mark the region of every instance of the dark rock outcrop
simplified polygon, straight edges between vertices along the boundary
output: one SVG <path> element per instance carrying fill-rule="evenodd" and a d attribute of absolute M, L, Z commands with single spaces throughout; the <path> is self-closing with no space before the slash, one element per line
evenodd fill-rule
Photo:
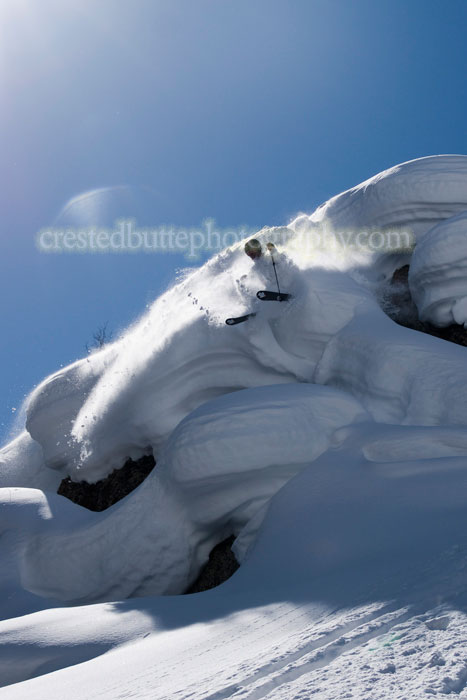
<path fill-rule="evenodd" d="M 78 482 L 73 481 L 68 477 L 62 480 L 57 493 L 64 496 L 75 503 L 93 511 L 103 511 L 123 498 L 141 484 L 155 466 L 155 461 L 152 455 L 147 455 L 135 461 L 128 459 L 122 468 L 114 470 L 109 476 L 93 484 L 88 483 L 84 481 Z"/>
<path fill-rule="evenodd" d="M 436 327 L 429 323 L 420 321 L 416 307 L 412 299 L 408 282 L 409 265 L 405 265 L 394 272 L 393 276 L 389 284 L 385 289 L 380 300 L 383 310 L 398 324 L 460 345 L 467 346 L 467 330 L 464 326 L 455 324 L 445 327 Z"/>
<path fill-rule="evenodd" d="M 424 332 L 460 345 L 467 346 L 467 330 L 464 326 L 455 324 L 446 327 L 440 328 L 424 323 Z"/>
<path fill-rule="evenodd" d="M 185 593 L 188 594 L 206 591 L 219 585 L 231 577 L 239 567 L 239 565 L 231 548 L 236 537 L 231 536 L 214 547 L 210 553 L 208 562 L 204 566 L 195 582 L 189 588 Z"/>

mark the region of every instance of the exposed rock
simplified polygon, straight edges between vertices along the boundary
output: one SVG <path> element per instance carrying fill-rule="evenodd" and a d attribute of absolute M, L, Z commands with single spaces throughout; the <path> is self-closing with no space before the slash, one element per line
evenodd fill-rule
<path fill-rule="evenodd" d="M 461 325 L 453 324 L 447 327 L 436 327 L 428 323 L 420 321 L 418 317 L 418 311 L 412 299 L 408 282 L 409 265 L 405 265 L 394 272 L 393 276 L 390 282 L 383 291 L 380 300 L 381 305 L 383 309 L 394 321 L 400 325 L 411 328 L 460 345 L 467 346 L 467 329 Z"/>
<path fill-rule="evenodd" d="M 214 547 L 210 553 L 208 561 L 201 571 L 197 579 L 186 592 L 187 594 L 201 592 L 216 587 L 231 577 L 239 567 L 239 565 L 231 548 L 236 537 L 231 536 Z"/>
<path fill-rule="evenodd" d="M 110 475 L 94 484 L 90 484 L 84 481 L 78 482 L 73 481 L 68 477 L 62 480 L 57 493 L 67 498 L 75 503 L 93 511 L 103 511 L 123 498 L 140 485 L 155 466 L 155 461 L 152 455 L 146 455 L 135 461 L 128 459 L 122 468 L 113 471 Z"/>
<path fill-rule="evenodd" d="M 391 285 L 399 284 L 403 284 L 408 286 L 408 275 L 410 266 L 407 264 L 402 267 L 396 270 L 393 274 L 391 281 Z"/>
<path fill-rule="evenodd" d="M 460 345 L 467 346 L 467 330 L 464 326 L 455 324 L 442 328 L 435 327 L 430 324 L 424 324 L 424 332 Z"/>
<path fill-rule="evenodd" d="M 416 330 L 424 331 L 424 324 L 419 321 L 417 308 L 412 299 L 408 283 L 408 274 L 409 266 L 405 265 L 394 272 L 393 276 L 390 282 L 383 287 L 380 291 L 379 301 L 382 308 L 388 316 L 400 325 L 412 328 Z"/>

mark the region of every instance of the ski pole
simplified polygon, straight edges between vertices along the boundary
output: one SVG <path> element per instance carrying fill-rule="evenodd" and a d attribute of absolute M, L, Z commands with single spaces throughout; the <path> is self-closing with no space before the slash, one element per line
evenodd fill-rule
<path fill-rule="evenodd" d="M 275 251 L 275 247 L 273 243 L 267 243 L 267 247 L 271 255 L 272 262 L 276 281 L 278 290 L 278 293 L 281 294 L 278 278 L 276 269 L 276 265 L 273 254 L 273 251 Z"/>

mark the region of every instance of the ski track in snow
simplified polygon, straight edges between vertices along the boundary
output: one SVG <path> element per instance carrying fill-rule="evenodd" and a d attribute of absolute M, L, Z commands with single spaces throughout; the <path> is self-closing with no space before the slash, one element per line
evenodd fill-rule
<path fill-rule="evenodd" d="M 380 615 L 364 610 L 359 618 L 357 611 L 353 610 L 348 615 L 344 615 L 333 624 L 327 619 L 325 631 L 321 631 L 319 621 L 301 634 L 299 648 L 295 651 L 292 638 L 287 638 L 287 651 L 283 654 L 277 649 L 278 656 L 274 656 L 265 664 L 256 669 L 251 676 L 244 678 L 233 687 L 218 691 L 211 695 L 206 696 L 206 700 L 221 700 L 225 698 L 244 698 L 248 700 L 259 700 L 281 685 L 297 680 L 302 676 L 331 663 L 339 656 L 355 646 L 359 646 L 364 642 L 391 629 L 394 619 L 403 619 L 405 611 L 390 612 Z M 302 634 L 306 641 L 302 640 Z"/>
<path fill-rule="evenodd" d="M 442 697 L 448 694 L 461 694 L 466 685 L 467 655 L 465 651 L 465 615 L 445 606 L 428 609 L 419 604 L 414 608 L 381 603 L 349 610 L 323 611 L 310 610 L 309 606 L 276 605 L 271 611 L 254 611 L 240 614 L 237 620 L 216 623 L 208 630 L 192 628 L 185 631 L 167 633 L 166 646 L 154 645 L 151 636 L 132 647 L 122 648 L 85 665 L 0 690 L 0 698 L 15 700 L 25 697 L 33 687 L 35 700 L 42 700 L 63 690 L 75 700 L 92 697 L 188 700 L 267 700 L 316 697 L 329 699 L 337 697 L 366 698 Z M 119 669 L 114 679 L 108 669 Z M 91 679 L 80 683 L 80 677 Z"/>

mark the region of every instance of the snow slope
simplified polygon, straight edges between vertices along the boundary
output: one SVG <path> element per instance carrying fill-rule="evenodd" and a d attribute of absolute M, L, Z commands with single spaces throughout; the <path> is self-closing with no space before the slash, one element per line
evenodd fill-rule
<path fill-rule="evenodd" d="M 307 384 L 285 384 L 235 392 L 206 404 L 189 415 L 173 432 L 155 469 L 140 487 L 122 501 L 103 513 L 89 512 L 55 494 L 31 489 L 0 489 L 0 532 L 9 533 L 8 548 L 14 547 L 22 587 L 35 594 L 65 601 L 84 602 L 154 594 L 181 593 L 191 584 L 222 533 L 238 533 L 285 482 L 330 446 L 337 428 L 370 419 L 358 402 L 334 389 Z M 252 440 L 252 420 L 259 439 Z M 248 452 L 238 459 L 248 443 Z"/>
<path fill-rule="evenodd" d="M 48 378 L 28 397 L 26 431 L 0 452 L 0 588 L 2 595 L 0 634 L 0 698 L 92 697 L 213 698 L 369 697 L 384 698 L 467 695 L 467 659 L 463 650 L 466 594 L 467 376 L 465 349 L 394 324 L 379 307 L 379 289 L 401 263 L 411 261 L 410 285 L 421 316 L 440 323 L 464 322 L 465 291 L 462 278 L 467 197 L 467 156 L 435 156 L 401 164 L 330 200 L 309 217 L 302 215 L 286 228 L 264 229 L 257 234 L 263 242 L 274 239 L 284 256 L 277 267 L 283 288 L 295 295 L 287 304 L 257 302 L 254 291 L 274 284 L 266 259 L 257 266 L 243 254 L 241 245 L 228 249 L 174 285 L 116 342 Z M 131 456 L 154 453 L 158 466 L 138 489 L 104 513 L 89 513 L 53 493 L 63 474 L 96 482 Z M 233 532 L 241 568 L 224 586 L 205 593 L 181 597 L 159 595 L 182 592 L 195 577 L 214 544 Z M 336 231 L 383 230 L 410 228 L 416 247 L 382 252 L 357 247 L 344 237 L 336 251 Z M 224 318 L 255 310 L 257 317 L 239 327 L 227 328 Z M 319 232 L 319 250 L 303 245 Z"/>
<path fill-rule="evenodd" d="M 134 696 L 140 698 L 280 698 L 320 696 L 375 697 L 423 697 L 425 692 L 442 697 L 447 689 L 463 688 L 466 665 L 464 649 L 466 588 L 465 490 L 467 483 L 466 461 L 467 437 L 457 428 L 418 428 L 379 425 L 369 434 L 367 424 L 343 429 L 342 444 L 319 457 L 291 481 L 273 498 L 258 538 L 239 571 L 219 589 L 186 597 L 148 598 L 37 613 L 0 625 L 4 678 L 11 683 L 38 672 L 43 677 L 0 690 L 0 698 L 51 697 L 64 693 L 73 698 Z M 97 657 L 84 666 L 71 665 Z"/>
<path fill-rule="evenodd" d="M 425 157 L 399 164 L 332 198 L 319 207 L 310 217 L 300 216 L 293 222 L 296 230 L 306 225 L 307 220 L 312 224 L 326 224 L 329 230 L 374 229 L 411 229 L 418 243 L 429 230 L 442 221 L 465 211 L 466 183 L 466 157 L 462 155 L 442 155 Z"/>

